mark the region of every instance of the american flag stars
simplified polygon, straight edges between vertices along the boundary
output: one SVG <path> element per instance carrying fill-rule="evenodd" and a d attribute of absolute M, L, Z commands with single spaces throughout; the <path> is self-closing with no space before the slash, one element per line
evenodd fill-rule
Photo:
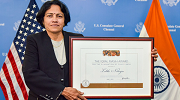
<path fill-rule="evenodd" d="M 33 8 L 36 8 L 36 5 L 34 3 Z"/>
<path fill-rule="evenodd" d="M 21 28 L 24 28 L 24 25 L 22 23 Z"/>
<path fill-rule="evenodd" d="M 23 23 L 26 23 L 26 20 L 24 18 Z"/>
<path fill-rule="evenodd" d="M 21 63 L 24 59 L 25 50 L 26 44 L 26 39 L 29 34 L 32 34 L 37 33 L 41 31 L 45 31 L 46 30 L 42 27 L 40 25 L 37 21 L 36 16 L 38 12 L 37 8 L 36 10 L 37 5 L 36 4 L 32 4 L 34 5 L 29 6 L 26 10 L 25 14 L 20 25 L 19 30 L 17 33 L 18 35 L 16 36 L 14 42 L 15 40 L 15 45 L 17 50 L 19 54 L 19 58 L 21 59 Z"/>
<path fill-rule="evenodd" d="M 31 13 L 34 14 L 34 10 L 32 10 Z"/>
<path fill-rule="evenodd" d="M 27 12 L 31 11 L 30 10 L 30 8 L 27 8 Z"/>

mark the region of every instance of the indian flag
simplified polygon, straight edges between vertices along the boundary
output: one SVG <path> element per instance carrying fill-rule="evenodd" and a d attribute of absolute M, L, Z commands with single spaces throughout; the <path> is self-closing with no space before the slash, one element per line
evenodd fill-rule
<path fill-rule="evenodd" d="M 154 71 L 154 99 L 152 100 L 180 100 L 180 60 L 178 56 L 177 52 L 171 37 L 168 27 L 161 8 L 159 0 L 153 0 L 149 11 L 145 21 L 144 25 L 140 34 L 140 37 L 154 37 L 154 44 L 157 49 L 159 57 L 158 56 L 158 61 L 155 62 Z"/>
<path fill-rule="evenodd" d="M 159 0 L 153 0 L 146 19 L 143 27 L 139 37 L 154 37 L 154 44 L 157 49 L 159 57 L 158 56 L 157 60 L 154 65 L 154 99 L 151 100 L 180 100 L 180 60 L 177 53 L 176 49 L 173 42 L 165 19 L 161 8 Z M 124 99 L 127 100 L 143 100 L 141 99 Z"/>

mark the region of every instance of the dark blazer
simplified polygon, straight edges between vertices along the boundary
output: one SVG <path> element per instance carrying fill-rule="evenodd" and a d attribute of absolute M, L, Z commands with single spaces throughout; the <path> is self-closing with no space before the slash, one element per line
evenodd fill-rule
<path fill-rule="evenodd" d="M 58 62 L 56 58 L 51 40 L 46 31 L 35 34 L 27 36 L 27 42 L 25 54 L 25 58 L 24 60 L 22 69 L 24 77 L 26 84 L 30 90 L 29 95 L 29 100 L 56 100 L 57 96 L 58 97 L 60 98 L 58 100 L 66 99 L 62 96 L 58 96 L 64 89 L 65 87 L 69 86 L 69 36 L 82 36 L 82 34 L 77 34 L 63 31 L 65 48 L 66 54 L 66 61 L 67 61 L 65 65 L 61 66 Z"/>

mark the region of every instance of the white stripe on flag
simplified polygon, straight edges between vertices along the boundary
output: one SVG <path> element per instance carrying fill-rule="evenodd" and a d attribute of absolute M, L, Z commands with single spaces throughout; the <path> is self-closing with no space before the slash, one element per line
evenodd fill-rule
<path fill-rule="evenodd" d="M 0 76 L 2 82 L 5 86 L 6 90 L 8 94 L 7 95 L 9 99 L 9 100 L 13 100 L 12 95 L 11 93 L 9 84 L 7 80 L 6 79 L 3 69 L 2 68 L 0 74 L 1 78 Z"/>
<path fill-rule="evenodd" d="M 14 45 L 14 44 L 13 42 L 10 48 L 10 49 L 12 53 L 17 66 L 19 72 L 22 72 L 22 65 L 20 60 L 16 49 Z M 22 77 L 22 76 L 21 75 L 21 77 Z"/>
<path fill-rule="evenodd" d="M 141 32 L 139 36 L 140 37 L 149 37 L 149 35 L 147 33 L 145 26 L 143 25 Z"/>
<path fill-rule="evenodd" d="M 170 84 L 168 88 L 164 91 L 161 93 L 155 93 L 154 95 L 154 99 L 151 100 L 180 100 L 180 88 L 177 82 L 170 72 L 166 66 L 159 55 L 158 56 L 157 60 L 154 64 L 154 66 L 159 66 L 163 67 L 167 70 L 168 70 L 168 71 L 170 75 Z M 140 37 L 149 37 L 147 31 L 146 32 L 146 28 L 143 24 L 143 27 L 139 36 Z"/>
<path fill-rule="evenodd" d="M 159 58 L 158 56 L 156 63 L 155 61 L 154 66 L 159 66 L 163 67 L 167 70 L 168 70 L 168 71 L 170 75 L 170 84 L 168 88 L 163 92 L 162 93 L 154 94 L 155 98 L 154 96 L 154 99 L 151 100 L 179 100 L 180 98 L 180 88 L 177 82 L 170 72 L 169 71 L 168 69 L 164 63 L 159 55 L 158 54 Z"/>
<path fill-rule="evenodd" d="M 17 66 L 17 68 L 21 76 L 23 82 L 26 88 L 27 93 L 29 90 L 29 89 L 26 85 L 24 79 L 22 71 L 22 65 L 17 52 L 16 48 L 15 47 L 13 42 L 10 49 L 12 53 Z"/>
<path fill-rule="evenodd" d="M 6 57 L 5 63 L 9 72 L 10 77 L 12 81 L 14 89 L 19 99 L 20 100 L 24 99 L 23 98 L 23 95 L 21 90 L 16 79 L 16 77 L 11 64 L 8 57 L 7 59 Z"/>

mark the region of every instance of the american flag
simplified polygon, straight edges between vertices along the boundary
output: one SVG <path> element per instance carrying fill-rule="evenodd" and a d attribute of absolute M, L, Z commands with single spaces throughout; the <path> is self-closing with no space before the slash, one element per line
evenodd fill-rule
<path fill-rule="evenodd" d="M 23 77 L 22 68 L 22 63 L 23 63 L 26 46 L 26 39 L 29 34 L 32 34 L 37 33 L 41 31 L 43 31 L 46 29 L 43 29 L 37 21 L 36 19 L 36 15 L 39 10 L 39 9 L 35 1 L 36 0 L 31 0 L 27 8 L 23 18 L 19 26 L 16 36 L 13 41 L 9 51 L 2 68 L 0 72 L 0 85 L 4 94 L 6 100 L 27 100 L 28 98 L 28 92 L 29 90 L 26 85 Z"/>

